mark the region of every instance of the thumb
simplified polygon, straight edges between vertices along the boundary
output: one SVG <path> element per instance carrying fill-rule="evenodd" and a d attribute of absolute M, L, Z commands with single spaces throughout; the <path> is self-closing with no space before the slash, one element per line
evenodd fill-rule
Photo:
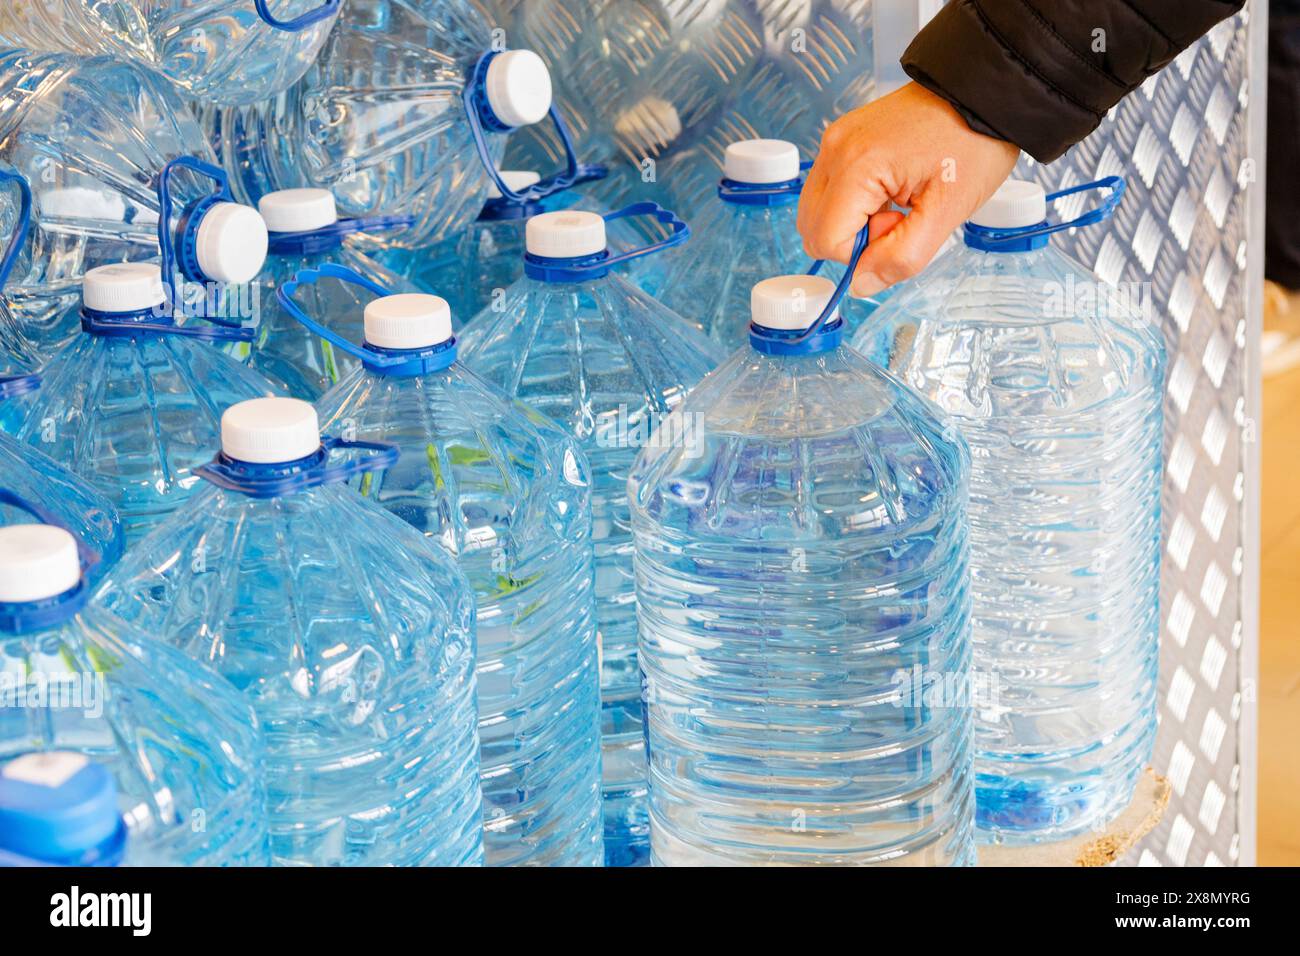
<path fill-rule="evenodd" d="M 914 276 L 926 266 L 961 220 L 951 221 L 949 217 L 919 204 L 907 215 L 895 212 L 884 212 L 871 217 L 870 242 L 859 262 L 851 290 L 855 297 L 871 296 L 889 286 Z M 877 220 L 881 220 L 878 235 Z"/>

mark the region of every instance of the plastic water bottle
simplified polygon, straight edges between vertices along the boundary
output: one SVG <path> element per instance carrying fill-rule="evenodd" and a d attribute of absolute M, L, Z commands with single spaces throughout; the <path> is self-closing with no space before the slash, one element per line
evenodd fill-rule
<path fill-rule="evenodd" d="M 606 865 L 626 865 L 646 860 L 648 849 L 639 680 L 635 656 L 636 630 L 626 478 L 633 459 L 655 423 L 677 405 L 718 360 L 717 348 L 688 324 L 613 272 L 615 266 L 682 241 L 686 224 L 648 202 L 610 215 L 614 219 L 650 214 L 672 225 L 673 239 L 611 257 L 606 246 L 605 218 L 590 212 L 564 211 L 541 214 L 527 221 L 524 276 L 508 288 L 499 306 L 486 308 L 464 330 L 459 354 L 470 369 L 559 423 L 581 446 L 591 465 L 597 613 L 601 654 L 602 720 Z"/>
<path fill-rule="evenodd" d="M 196 122 L 168 85 L 151 72 L 110 58 L 0 50 L 0 101 L 10 105 L 0 111 L 0 165 L 20 176 L 31 195 L 29 215 L 31 225 L 4 292 L 11 311 L 45 360 L 76 333 L 76 324 L 63 323 L 78 297 L 84 272 L 99 265 L 162 259 L 168 286 L 178 288 L 177 302 L 193 289 L 210 292 L 219 285 L 248 283 L 262 268 L 266 249 L 266 228 L 254 209 L 237 204 Z M 13 201 L 0 198 L 0 208 Z"/>
<path fill-rule="evenodd" d="M 806 156 L 815 154 L 828 121 L 876 97 L 873 40 L 876 25 L 896 4 L 821 0 L 775 3 L 765 0 L 503 0 L 492 5 L 512 42 L 536 50 L 554 70 L 557 99 L 572 125 L 582 156 L 612 165 L 633 164 L 667 190 L 665 194 L 639 192 L 634 198 L 659 200 L 694 225 L 704 207 L 693 202 L 689 186 L 697 177 L 705 182 L 710 205 L 723 162 L 723 147 L 734 138 L 766 137 L 794 142 Z M 528 127 L 509 139 L 508 162 L 526 168 L 554 154 L 554 144 L 543 127 Z M 614 208 L 622 203 L 608 202 L 596 208 Z"/>
<path fill-rule="evenodd" d="M 394 244 L 417 249 L 453 236 L 478 216 L 492 182 L 507 196 L 521 199 L 501 183 L 497 170 L 508 131 L 551 117 L 566 148 L 566 168 L 529 189 L 523 198 L 536 199 L 581 180 L 590 172 L 577 163 L 565 126 L 551 106 L 551 79 L 544 62 L 530 50 L 504 50 L 470 0 L 353 0 L 346 5 L 317 62 L 288 95 L 255 107 L 205 112 L 205 124 L 225 163 L 238 172 L 236 188 L 251 202 L 274 190 L 305 186 L 331 189 L 345 216 L 411 215 L 414 225 L 390 239 Z"/>
<path fill-rule="evenodd" d="M 373 298 L 364 308 L 364 347 L 333 335 L 339 351 L 350 351 L 361 365 L 321 399 L 319 410 L 324 429 L 397 445 L 402 453 L 395 465 L 355 481 L 370 497 L 455 557 L 475 593 L 477 609 L 478 697 L 486 861 L 489 865 L 602 865 L 600 710 L 590 529 L 590 482 L 587 465 L 575 441 L 550 421 L 511 400 L 457 362 L 449 306 L 436 296 L 400 294 Z M 302 273 L 284 289 L 286 295 L 337 279 L 369 289 L 369 282 L 332 265 Z"/>
<path fill-rule="evenodd" d="M 464 322 L 497 300 L 522 274 L 527 220 L 544 212 L 585 207 L 590 198 L 586 189 L 569 188 L 539 200 L 513 201 L 503 196 L 494 184 L 489 186 L 488 199 L 476 220 L 457 236 L 425 249 L 396 248 L 378 251 L 375 256 L 401 273 L 423 292 L 440 296 L 449 303 L 454 323 Z M 607 238 L 611 251 L 618 253 L 640 247 L 660 235 L 644 236 L 629 219 L 616 219 L 608 225 Z M 502 170 L 501 178 L 512 191 L 525 192 L 541 179 L 536 171 Z"/>
<path fill-rule="evenodd" d="M 28 523 L 0 527 L 0 672 L 7 676 L 0 705 L 0 850 L 57 863 L 121 857 L 125 841 L 125 862 L 143 865 L 264 865 L 270 860 L 261 769 L 262 743 L 249 705 L 210 669 L 160 644 L 88 600 L 90 589 L 76 539 L 62 527 Z M 9 505 L 22 506 L 21 499 L 3 491 Z M 44 827 L 33 815 L 51 811 Z"/>
<path fill-rule="evenodd" d="M 315 58 L 337 14 L 341 0 L 102 0 L 90 3 L 85 0 L 36 0 L 10 4 L 0 14 L 0 44 L 43 50 L 62 50 L 86 56 L 105 54 L 159 71 L 189 98 L 226 104 L 256 103 L 279 94 L 297 81 Z"/>
<path fill-rule="evenodd" d="M 249 330 L 192 322 L 179 324 L 167 306 L 159 266 L 141 262 L 93 268 L 84 278 L 82 307 L 75 311 L 83 329 L 75 341 L 64 347 L 45 367 L 40 391 L 26 402 L 0 404 L 0 425 L 10 434 L 66 466 L 112 503 L 121 517 L 128 545 L 188 499 L 200 480 L 195 470 L 209 459 L 218 435 L 220 409 L 237 401 L 274 393 L 269 383 L 210 344 L 248 338 Z"/>
<path fill-rule="evenodd" d="M 67 528 L 92 551 L 99 556 L 99 561 L 90 572 L 93 578 L 118 561 L 125 547 L 125 537 L 119 516 L 111 501 L 57 462 L 35 448 L 0 432 L 0 487 L 28 502 L 39 503 L 45 523 Z M 0 409 L 30 400 L 39 386 L 39 377 L 33 374 L 15 377 L 0 377 Z M 0 526 L 30 522 L 29 510 L 12 507 L 0 500 Z"/>
<path fill-rule="evenodd" d="M 641 665 L 645 682 L 653 860 L 659 865 L 961 865 L 973 862 L 969 610 L 966 506 L 969 458 L 961 437 L 922 400 L 843 344 L 836 284 L 822 276 L 794 275 L 766 279 L 753 287 L 751 341 L 699 385 L 662 425 L 636 461 L 629 483 L 635 546 Z"/>
<path fill-rule="evenodd" d="M 334 347 L 328 339 L 317 336 L 281 308 L 276 299 L 276 290 L 301 270 L 314 268 L 328 262 L 338 263 L 385 288 L 401 292 L 415 289 L 357 247 L 351 238 L 384 234 L 410 224 L 408 217 L 339 218 L 333 194 L 327 190 L 303 188 L 273 192 L 262 197 L 258 206 L 270 233 L 268 262 L 258 280 L 258 301 L 261 313 L 253 342 L 232 344 L 231 353 L 243 358 L 284 394 L 312 402 L 361 364 L 353 356 Z M 368 295 L 358 295 L 355 286 L 342 283 L 327 283 L 304 288 L 303 295 L 312 297 L 307 310 L 345 339 L 362 337 L 360 315 Z"/>
<path fill-rule="evenodd" d="M 698 134 L 720 116 L 730 91 L 740 88 L 760 63 L 768 35 L 761 5 L 748 0 L 661 0 L 654 2 L 615 0 L 583 5 L 590 9 L 575 14 L 574 4 L 563 0 L 531 0 L 518 6 L 511 32 L 538 50 L 557 72 L 560 88 L 573 98 L 585 139 L 613 138 L 629 156 L 657 156 L 663 147 Z"/>
<path fill-rule="evenodd" d="M 345 482 L 361 473 L 393 465 L 397 453 L 393 447 L 321 437 L 313 407 L 296 399 L 276 398 L 239 403 L 222 415 L 221 453 L 200 471 L 208 487 L 131 551 L 107 577 L 99 599 L 158 639 L 214 666 L 252 702 L 266 739 L 265 768 L 273 858 L 278 865 L 468 865 L 482 860 L 482 828 L 475 710 L 474 594 L 452 558 L 402 521 L 356 493 Z"/>
<path fill-rule="evenodd" d="M 527 219 L 547 210 L 549 203 L 567 195 L 568 191 L 556 194 L 548 200 L 513 203 L 503 197 L 499 189 L 490 183 L 486 201 L 477 218 L 456 235 L 432 246 L 420 249 L 395 248 L 379 252 L 376 257 L 393 267 L 421 290 L 442 297 L 448 302 L 453 319 L 459 324 L 489 305 L 496 290 L 504 290 L 521 275 L 524 249 L 524 230 Z M 500 174 L 503 181 L 513 191 L 526 190 L 541 180 L 536 171 L 503 170 Z"/>
<path fill-rule="evenodd" d="M 1140 288 L 1112 287 L 1050 245 L 1050 233 L 1105 220 L 1119 200 L 1124 182 L 1115 177 L 1048 196 L 1033 182 L 1010 180 L 965 226 L 963 243 L 898 292 L 877 316 L 883 325 L 900 330 L 890 365 L 904 381 L 955 417 L 972 449 L 971 518 L 975 668 L 989 678 L 997 699 L 979 710 L 976 722 L 978 822 L 983 839 L 1009 843 L 1055 840 L 1102 824 L 1126 806 L 1151 752 L 1155 730 L 1164 351 L 1158 327 L 1140 314 Z M 1099 187 L 1111 189 L 1107 202 L 1070 221 L 1048 221 L 1048 203 Z"/>
<path fill-rule="evenodd" d="M 804 167 L 795 144 L 780 140 L 755 139 L 733 142 L 726 147 L 724 176 L 716 189 L 717 200 L 692 225 L 691 245 L 666 256 L 659 273 L 645 272 L 639 277 L 640 285 L 682 316 L 698 323 L 711 338 L 729 350 L 746 343 L 749 325 L 749 297 L 752 286 L 766 277 L 806 271 L 810 264 L 796 226 L 797 203 L 804 183 Z M 869 301 L 849 299 L 841 306 L 841 319 L 850 333 L 873 308 Z M 822 267 L 827 276 L 837 281 L 844 267 L 828 263 Z"/>

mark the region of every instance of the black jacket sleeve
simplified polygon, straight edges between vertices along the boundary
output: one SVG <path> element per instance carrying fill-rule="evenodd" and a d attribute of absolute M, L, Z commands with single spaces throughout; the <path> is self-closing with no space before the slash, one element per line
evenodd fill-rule
<path fill-rule="evenodd" d="M 1109 109 L 1217 23 L 1241 8 L 1245 0 L 951 0 L 911 43 L 900 61 L 910 77 L 954 105 L 973 130 L 1012 142 L 1041 162 L 1051 162 L 1097 127 Z"/>

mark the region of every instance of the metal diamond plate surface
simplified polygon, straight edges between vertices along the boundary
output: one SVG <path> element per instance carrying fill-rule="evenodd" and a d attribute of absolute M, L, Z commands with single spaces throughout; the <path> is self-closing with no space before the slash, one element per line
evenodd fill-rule
<path fill-rule="evenodd" d="M 1257 379 L 1251 377 L 1255 287 L 1259 283 L 1262 147 L 1260 136 L 1264 7 L 1257 0 L 1243 13 L 1223 23 L 1117 107 L 1094 134 L 1049 167 L 1025 161 L 1019 173 L 1054 189 L 1115 173 L 1128 177 L 1129 191 L 1110 228 L 1060 237 L 1064 248 L 1109 281 L 1147 283 L 1170 350 L 1166 410 L 1160 728 L 1153 765 L 1173 783 L 1173 798 L 1162 823 L 1124 861 L 1141 865 L 1230 865 L 1253 862 L 1253 776 L 1256 638 Z M 511 45 L 536 47 L 555 69 L 558 96 L 589 158 L 610 162 L 616 173 L 593 193 L 611 206 L 645 196 L 673 202 L 685 216 L 711 197 L 726 142 L 768 135 L 793 140 L 811 156 L 829 119 L 873 96 L 872 0 L 483 0 Z M 516 138 L 509 164 L 523 168 L 554 165 L 561 154 L 546 131 Z"/>
<path fill-rule="evenodd" d="M 1166 410 L 1160 726 L 1153 765 L 1173 783 L 1173 799 L 1159 827 L 1124 862 L 1145 865 L 1230 865 L 1242 862 L 1241 834 L 1252 831 L 1252 808 L 1242 795 L 1243 765 L 1249 773 L 1253 741 L 1242 737 L 1243 717 L 1255 707 L 1249 604 L 1247 498 L 1255 492 L 1248 454 L 1257 436 L 1248 378 L 1249 263 L 1263 251 L 1252 243 L 1250 201 L 1262 164 L 1250 154 L 1252 24 L 1246 13 L 1223 23 L 1117 107 L 1095 133 L 1050 167 L 1024 161 L 1019 172 L 1053 189 L 1115 173 L 1128 177 L 1129 191 L 1109 230 L 1082 230 L 1063 239 L 1062 246 L 1108 281 L 1147 283 L 1170 350 Z"/>

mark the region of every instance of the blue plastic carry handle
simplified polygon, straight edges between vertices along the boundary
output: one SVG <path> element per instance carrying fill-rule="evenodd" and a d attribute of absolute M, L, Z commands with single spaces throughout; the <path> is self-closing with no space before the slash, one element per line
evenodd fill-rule
<path fill-rule="evenodd" d="M 269 11 L 268 0 L 254 0 L 254 6 L 259 17 L 272 28 L 287 32 L 299 32 L 336 14 L 340 8 L 342 0 L 324 0 L 320 6 L 312 9 L 291 20 L 280 20 Z"/>

